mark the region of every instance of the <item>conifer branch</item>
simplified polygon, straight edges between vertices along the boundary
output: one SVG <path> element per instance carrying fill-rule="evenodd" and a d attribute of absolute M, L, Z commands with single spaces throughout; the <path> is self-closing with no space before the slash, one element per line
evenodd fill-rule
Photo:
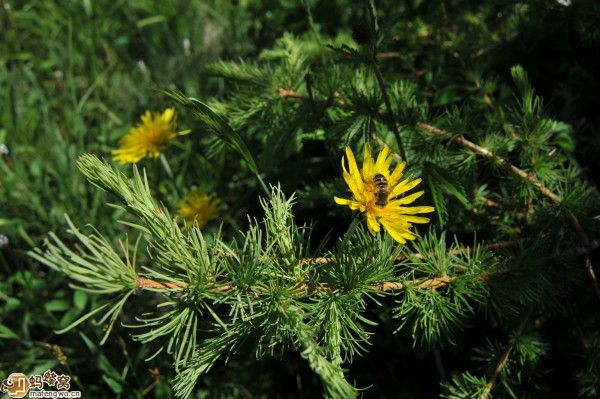
<path fill-rule="evenodd" d="M 468 140 L 461 135 L 456 136 L 452 136 L 447 132 L 429 124 L 421 122 L 417 122 L 417 126 L 426 132 L 440 138 L 448 138 L 475 153 L 491 159 L 503 166 L 522 179 L 531 183 L 544 196 L 557 206 L 561 206 L 562 202 L 561 198 L 543 185 L 533 173 L 528 173 L 507 161 L 507 160 L 495 154 L 487 148 L 478 145 Z M 590 246 L 591 242 L 577 218 L 573 213 L 569 211 L 569 220 L 577 236 L 582 242 L 584 246 Z M 596 295 L 600 300 L 600 290 L 590 257 L 587 255 L 584 256 L 584 266 Z"/>
<path fill-rule="evenodd" d="M 482 200 L 485 205 L 490 208 L 502 209 L 503 208 L 502 204 L 498 203 L 498 202 L 491 199 L 482 195 L 479 195 L 478 198 Z"/>
<path fill-rule="evenodd" d="M 533 312 L 533 305 L 530 305 L 521 318 L 518 326 L 514 333 L 514 336 L 512 341 L 506 348 L 500 357 L 496 365 L 490 378 L 489 379 L 483 392 L 479 397 L 479 399 L 487 399 L 497 380 L 506 365 L 513 350 L 514 349 L 515 341 L 520 338 Z"/>
<path fill-rule="evenodd" d="M 535 175 L 528 173 L 513 165 L 503 158 L 495 154 L 487 148 L 478 145 L 466 139 L 460 135 L 456 136 L 434 126 L 423 122 L 417 122 L 416 125 L 422 130 L 439 138 L 450 139 L 477 154 L 493 159 L 499 164 L 506 167 L 517 176 L 533 184 L 540 192 L 544 196 L 557 205 L 561 205 L 561 200 L 559 196 L 554 193 L 542 184 Z M 279 87 L 277 91 L 280 96 L 302 101 L 308 101 L 309 97 L 291 90 L 287 90 Z M 348 110 L 354 109 L 347 103 L 338 99 L 331 99 L 324 101 L 320 101 L 322 104 Z M 387 116 L 383 111 L 377 114 L 381 117 Z"/>
<path fill-rule="evenodd" d="M 535 186 L 540 192 L 544 196 L 556 205 L 561 205 L 561 198 L 543 185 L 534 174 L 528 173 L 513 165 L 505 159 L 495 154 L 487 148 L 478 145 L 468 140 L 461 135 L 456 136 L 429 124 L 422 122 L 417 122 L 417 127 L 426 132 L 437 137 L 445 139 L 450 139 L 454 142 L 461 145 L 476 154 L 492 159 L 499 164 L 505 167 L 520 178 L 529 182 Z"/>
<path fill-rule="evenodd" d="M 420 289 L 429 289 L 436 290 L 445 287 L 461 276 L 460 275 L 454 276 L 445 275 L 443 276 L 426 279 L 416 279 L 408 282 L 390 281 L 380 283 L 370 287 L 373 291 L 390 292 L 395 292 L 403 290 L 408 284 Z M 168 281 L 157 281 L 141 276 L 137 278 L 136 289 L 144 289 L 164 291 L 180 291 L 188 288 L 187 283 Z M 339 288 L 329 284 L 321 284 L 313 285 L 305 284 L 299 287 L 297 291 L 300 295 L 307 296 L 317 293 L 326 293 L 335 291 Z M 486 272 L 473 276 L 474 279 L 481 281 L 488 281 L 506 275 L 508 271 L 499 271 L 495 272 Z M 235 290 L 237 286 L 230 284 L 215 286 L 211 292 L 218 293 L 228 292 Z M 256 286 L 246 290 L 255 293 L 268 292 L 267 288 L 263 286 Z"/>
<path fill-rule="evenodd" d="M 285 98 L 289 98 L 294 100 L 305 101 L 311 101 L 310 97 L 292 90 L 288 90 L 283 88 L 279 88 L 275 91 L 282 97 Z M 350 110 L 354 109 L 350 105 L 340 99 L 333 99 L 321 100 L 314 99 L 314 101 L 319 103 L 328 107 L 334 107 L 342 109 Z"/>
<path fill-rule="evenodd" d="M 493 160 L 500 165 L 506 168 L 520 178 L 530 183 L 537 188 L 540 193 L 554 204 L 558 206 L 562 206 L 562 201 L 560 197 L 549 189 L 532 173 L 528 173 L 484 147 L 478 145 L 465 138 L 461 135 L 453 135 L 446 131 L 424 122 L 417 122 L 415 125 L 428 134 L 444 139 L 449 139 L 453 142 L 459 144 L 474 153 Z M 569 212 L 569 220 L 578 237 L 582 242 L 584 246 L 590 246 L 591 242 L 576 216 L 571 212 Z M 584 266 L 593 288 L 596 295 L 600 300 L 600 289 L 591 260 L 586 254 L 584 257 Z M 309 100 L 308 96 L 289 90 L 278 88 L 277 91 L 282 98 L 289 98 L 302 101 Z M 322 103 L 327 106 L 331 106 L 349 110 L 354 108 L 347 103 L 338 99 L 331 99 L 320 103 Z M 379 117 L 386 117 L 386 113 L 378 112 Z"/>
<path fill-rule="evenodd" d="M 159 281 L 154 280 L 139 276 L 136 282 L 136 289 L 145 289 L 168 290 L 182 290 L 187 288 L 187 284 L 179 282 Z"/>
<path fill-rule="evenodd" d="M 439 138 L 450 139 L 477 154 L 493 159 L 501 165 L 506 167 L 512 172 L 522 179 L 526 180 L 533 184 L 540 192 L 543 195 L 557 205 L 561 205 L 561 200 L 559 196 L 554 193 L 542 184 L 535 175 L 528 173 L 513 165 L 503 158 L 495 154 L 487 148 L 478 145 L 466 139 L 461 135 L 456 136 L 434 126 L 423 122 L 417 122 L 416 125 L 422 130 Z M 291 90 L 287 90 L 279 87 L 277 91 L 280 96 L 302 101 L 308 101 L 309 97 Z M 324 101 L 320 101 L 322 104 L 348 110 L 354 109 L 347 103 L 338 99 L 331 99 Z M 387 116 L 383 111 L 377 114 L 382 117 Z"/>

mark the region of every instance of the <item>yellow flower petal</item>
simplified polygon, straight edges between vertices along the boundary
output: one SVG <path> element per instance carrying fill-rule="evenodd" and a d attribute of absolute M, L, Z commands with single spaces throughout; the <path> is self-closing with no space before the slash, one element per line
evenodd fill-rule
<path fill-rule="evenodd" d="M 199 190 L 195 190 L 188 193 L 185 198 L 180 201 L 177 213 L 177 216 L 186 222 L 186 228 L 190 228 L 195 222 L 200 229 L 208 222 L 216 218 L 218 214 L 221 202 L 214 194 L 209 194 Z"/>
<path fill-rule="evenodd" d="M 350 147 L 345 147 L 345 151 L 347 160 L 348 161 L 349 173 L 354 174 L 358 174 L 358 167 L 353 153 Z"/>
<path fill-rule="evenodd" d="M 427 223 L 431 220 L 430 219 L 425 217 L 415 216 L 404 215 L 402 218 L 407 221 L 407 222 L 420 224 Z"/>
<path fill-rule="evenodd" d="M 352 200 L 340 198 L 338 197 L 334 197 L 334 201 L 338 204 L 341 205 L 345 205 L 349 206 L 352 210 L 359 210 L 364 213 L 365 209 L 365 208 L 360 202 Z"/>
<path fill-rule="evenodd" d="M 402 163 L 397 164 L 394 170 L 390 176 L 388 180 L 389 185 L 392 187 L 396 186 L 397 184 L 400 180 L 403 174 L 406 164 L 405 162 L 400 162 Z"/>
<path fill-rule="evenodd" d="M 405 179 L 405 180 L 401 182 L 392 189 L 389 194 L 389 198 L 394 198 L 405 192 L 410 190 L 419 184 L 419 183 L 423 180 L 419 178 L 412 181 L 409 181 L 409 179 Z"/>
<path fill-rule="evenodd" d="M 389 147 L 385 146 L 379 154 L 375 163 L 374 170 L 373 172 L 382 174 L 387 177 L 389 177 L 389 168 L 393 159 L 393 155 L 390 155 L 390 151 Z"/>
<path fill-rule="evenodd" d="M 366 217 L 367 223 L 368 228 L 371 233 L 371 234 L 375 234 L 379 232 L 380 230 L 380 226 L 375 216 L 371 213 L 367 213 Z"/>
<path fill-rule="evenodd" d="M 365 144 L 364 149 L 364 155 L 362 169 L 362 175 L 363 181 L 371 180 L 374 174 L 374 162 L 373 158 L 371 154 L 371 149 L 369 144 Z"/>
<path fill-rule="evenodd" d="M 168 108 L 164 110 L 161 117 L 165 123 L 169 123 L 174 119 L 175 113 L 175 109 L 173 108 Z"/>
<path fill-rule="evenodd" d="M 172 107 L 160 113 L 154 113 L 147 110 L 141 117 L 141 122 L 131 128 L 129 132 L 119 140 L 119 147 L 111 152 L 114 160 L 120 163 L 136 163 L 147 157 L 157 158 L 165 148 L 168 142 L 182 133 L 176 133 L 175 116 L 175 111 Z"/>
<path fill-rule="evenodd" d="M 346 147 L 346 157 L 347 163 L 348 168 L 346 168 L 342 160 L 342 166 L 344 170 L 343 176 L 346 182 L 353 194 L 355 198 L 359 201 L 365 201 L 364 192 L 365 194 L 364 182 L 361 176 L 353 153 L 349 147 Z"/>
<path fill-rule="evenodd" d="M 352 198 L 348 199 L 333 197 L 336 203 L 364 213 L 367 226 L 371 234 L 376 234 L 383 228 L 396 241 L 402 244 L 417 237 L 411 230 L 413 224 L 430 222 L 428 218 L 412 215 L 434 212 L 434 208 L 430 206 L 404 206 L 412 203 L 424 194 L 424 190 L 403 197 L 399 197 L 420 183 L 421 179 L 410 180 L 406 179 L 400 182 L 406 165 L 404 162 L 398 164 L 390 175 L 389 170 L 394 157 L 387 146 L 383 148 L 374 161 L 370 146 L 366 144 L 363 150 L 363 163 L 360 171 L 351 148 L 346 147 L 345 154 L 342 160 L 343 177 L 352 193 Z M 388 185 L 391 189 L 388 193 L 388 202 L 384 206 L 378 205 L 377 196 L 377 187 L 373 181 L 373 176 L 378 173 L 384 175 L 388 181 Z"/>
<path fill-rule="evenodd" d="M 381 222 L 385 229 L 390 235 L 393 239 L 401 244 L 405 244 L 406 242 L 405 234 L 400 230 L 395 227 L 394 224 L 382 219 Z"/>
<path fill-rule="evenodd" d="M 348 199 L 340 198 L 336 196 L 334 196 L 334 200 L 336 204 L 341 205 L 349 205 L 352 201 Z"/>
<path fill-rule="evenodd" d="M 404 215 L 409 215 L 423 213 L 430 213 L 435 211 L 435 208 L 430 206 L 407 207 L 399 206 L 395 206 L 393 202 L 388 204 L 385 209 L 388 214 L 392 214 L 396 213 Z"/>
<path fill-rule="evenodd" d="M 424 194 L 424 191 L 420 191 L 409 195 L 389 202 L 393 202 L 393 203 L 398 205 L 405 204 L 409 204 L 413 202 Z"/>

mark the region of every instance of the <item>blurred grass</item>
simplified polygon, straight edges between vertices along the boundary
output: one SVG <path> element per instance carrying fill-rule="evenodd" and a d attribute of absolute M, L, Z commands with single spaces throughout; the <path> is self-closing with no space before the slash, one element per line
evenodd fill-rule
<path fill-rule="evenodd" d="M 92 324 L 75 333 L 58 336 L 52 330 L 66 326 L 90 306 L 91 298 L 80 292 L 74 294 L 64 283 L 64 277 L 50 272 L 25 258 L 25 250 L 38 244 L 49 230 L 64 232 L 66 212 L 78 223 L 90 223 L 115 240 L 119 238 L 115 222 L 120 212 L 104 205 L 110 198 L 86 182 L 75 166 L 75 159 L 84 152 L 92 152 L 107 157 L 117 141 L 145 109 L 159 109 L 172 104 L 158 92 L 166 88 L 178 88 L 193 96 L 210 89 L 199 76 L 201 65 L 223 55 L 223 42 L 230 41 L 236 43 L 229 51 L 243 53 L 254 49 L 249 40 L 240 40 L 251 26 L 230 26 L 229 21 L 241 20 L 236 14 L 249 12 L 228 2 L 213 1 L 191 2 L 177 0 L 157 1 L 2 1 L 0 7 L 0 142 L 6 144 L 10 153 L 0 156 L 0 232 L 9 238 L 10 243 L 0 251 L 0 380 L 12 372 L 35 373 L 51 368 L 71 375 L 74 380 L 72 389 L 80 389 L 86 397 L 140 397 L 151 390 L 153 397 L 171 397 L 167 382 L 158 370 L 149 370 L 144 346 L 132 345 L 117 331 L 101 351 L 97 345 L 99 332 Z M 59 354 L 64 351 L 66 362 Z"/>

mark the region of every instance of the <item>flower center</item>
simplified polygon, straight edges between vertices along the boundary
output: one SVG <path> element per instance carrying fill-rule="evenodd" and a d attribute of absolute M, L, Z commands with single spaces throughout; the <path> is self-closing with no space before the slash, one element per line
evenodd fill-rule
<path fill-rule="evenodd" d="M 368 208 L 366 209 L 372 210 L 378 208 L 376 204 L 377 200 L 377 194 L 378 190 L 375 181 L 372 179 L 364 180 L 364 185 L 365 189 L 364 194 L 364 205 Z"/>

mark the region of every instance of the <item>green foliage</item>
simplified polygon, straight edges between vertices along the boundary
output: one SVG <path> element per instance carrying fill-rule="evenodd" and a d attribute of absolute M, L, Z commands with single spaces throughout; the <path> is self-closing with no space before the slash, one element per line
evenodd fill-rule
<path fill-rule="evenodd" d="M 453 334 L 462 327 L 464 322 L 475 310 L 477 303 L 483 301 L 486 295 L 485 287 L 476 277 L 485 270 L 492 270 L 498 265 L 492 254 L 477 246 L 472 249 L 463 249 L 456 243 L 447 249 L 444 233 L 438 236 L 432 231 L 415 244 L 416 254 L 423 254 L 418 259 L 413 255 L 408 256 L 407 270 L 404 274 L 406 280 L 403 297 L 395 311 L 395 316 L 401 320 L 399 329 L 405 328 L 410 329 L 411 335 L 415 342 L 426 346 L 453 341 Z M 450 281 L 446 289 L 422 289 L 418 281 L 414 283 L 414 277 L 423 274 L 430 277 L 441 276 L 458 276 Z"/>
<path fill-rule="evenodd" d="M 600 199 L 592 170 L 598 148 L 597 65 L 592 61 L 598 5 L 585 0 L 568 5 L 553 1 L 497 2 L 294 1 L 192 2 L 5 2 L 0 21 L 0 145 L 0 233 L 8 237 L 0 242 L 0 376 L 56 368 L 70 374 L 86 395 L 93 397 L 273 397 L 356 397 L 360 394 L 379 396 L 468 398 L 545 397 L 566 385 L 570 396 L 596 397 L 600 389 L 597 301 L 589 276 L 595 267 Z M 339 162 L 346 145 L 359 154 L 366 143 L 378 151 L 387 144 L 407 166 L 405 177 L 421 178 L 424 195 L 417 204 L 436 206 L 430 224 L 413 227 L 418 239 L 402 247 L 385 233 L 370 234 L 361 215 L 335 205 L 332 198 L 346 193 Z M 161 147 L 161 160 L 146 159 L 131 170 L 113 166 L 106 158 L 145 109 L 156 110 L 177 105 L 178 123 L 193 132 Z M 200 228 L 176 218 L 178 204 L 193 187 L 213 193 L 223 201 L 218 220 Z"/>
<path fill-rule="evenodd" d="M 466 398 L 473 399 L 480 398 L 486 391 L 486 382 L 485 378 L 475 376 L 466 371 L 465 373 L 453 375 L 451 383 L 445 384 L 444 387 L 446 391 L 442 397 L 450 399 L 462 399 Z"/>
<path fill-rule="evenodd" d="M 598 395 L 600 386 L 599 375 L 600 361 L 598 348 L 600 345 L 600 341 L 597 334 L 591 338 L 588 349 L 590 355 L 585 363 L 575 374 L 579 387 L 578 394 L 582 397 L 592 398 Z"/>

